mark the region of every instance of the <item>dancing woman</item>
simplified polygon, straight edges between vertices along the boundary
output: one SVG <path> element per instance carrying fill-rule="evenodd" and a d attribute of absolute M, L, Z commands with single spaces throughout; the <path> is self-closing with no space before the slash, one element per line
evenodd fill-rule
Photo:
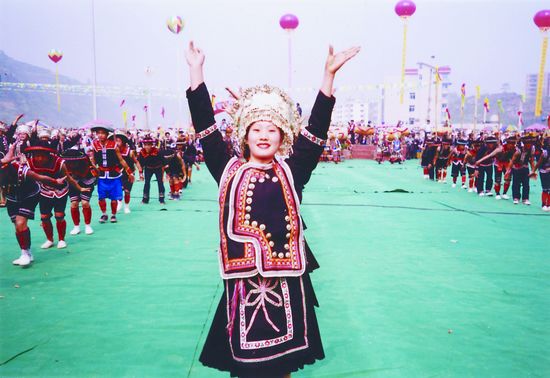
<path fill-rule="evenodd" d="M 193 124 L 203 147 L 206 165 L 219 186 L 220 273 L 224 282 L 224 290 L 200 358 L 203 365 L 230 372 L 231 376 L 250 377 L 282 377 L 324 358 L 324 354 L 314 308 L 317 304 L 309 273 L 319 266 L 304 240 L 300 208 L 303 187 L 309 180 L 323 150 L 335 101 L 332 95 L 335 73 L 360 51 L 358 46 L 336 54 L 329 48 L 322 84 L 311 113 L 308 126 L 301 129 L 300 118 L 294 102 L 280 89 L 266 85 L 249 88 L 236 95 L 236 101 L 227 111 L 233 118 L 238 140 L 244 155 L 241 159 L 230 156 L 216 124 L 209 94 L 203 79 L 204 53 L 191 42 L 186 56 L 190 71 L 191 85 L 187 93 Z"/>

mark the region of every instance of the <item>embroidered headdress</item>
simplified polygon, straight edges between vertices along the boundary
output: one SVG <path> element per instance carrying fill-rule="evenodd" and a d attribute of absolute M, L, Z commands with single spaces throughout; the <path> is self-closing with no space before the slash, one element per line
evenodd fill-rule
<path fill-rule="evenodd" d="M 246 132 L 249 126 L 258 121 L 268 121 L 273 123 L 277 127 L 283 131 L 284 136 L 278 152 L 281 155 L 287 155 L 296 137 L 300 131 L 301 125 L 301 120 L 296 106 L 287 94 L 279 88 L 266 85 L 262 85 L 249 88 L 241 91 L 238 99 L 225 110 L 233 117 L 235 127 L 237 132 L 237 138 L 242 149 L 244 149 Z"/>

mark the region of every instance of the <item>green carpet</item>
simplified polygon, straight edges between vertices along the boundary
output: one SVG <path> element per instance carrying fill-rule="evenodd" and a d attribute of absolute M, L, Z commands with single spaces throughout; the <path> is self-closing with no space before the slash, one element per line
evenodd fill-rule
<path fill-rule="evenodd" d="M 401 166 L 379 165 L 371 161 L 354 160 L 338 165 L 320 163 L 304 193 L 303 216 L 308 227 L 306 237 L 321 266 L 312 276 L 321 306 L 317 312 L 327 358 L 292 375 L 299 377 L 541 377 L 550 375 L 550 242 L 550 214 L 540 211 L 540 181 L 532 181 L 531 207 L 478 197 L 461 189 L 424 180 L 416 161 Z M 228 375 L 202 366 L 197 360 L 221 292 L 216 253 L 218 239 L 216 185 L 203 165 L 180 202 L 169 201 L 164 212 L 154 200 L 148 206 L 138 203 L 143 184 L 135 184 L 131 215 L 120 214 L 118 224 L 99 224 L 97 206 L 94 202 L 94 235 L 67 236 L 68 249 L 39 250 L 45 238 L 37 220 L 30 222 L 35 264 L 26 270 L 10 264 L 20 253 L 5 209 L 0 209 L 0 377 L 46 376 L 51 377 L 223 377 Z M 156 197 L 156 183 L 152 183 L 152 197 Z M 68 215 L 68 231 L 73 225 Z"/>

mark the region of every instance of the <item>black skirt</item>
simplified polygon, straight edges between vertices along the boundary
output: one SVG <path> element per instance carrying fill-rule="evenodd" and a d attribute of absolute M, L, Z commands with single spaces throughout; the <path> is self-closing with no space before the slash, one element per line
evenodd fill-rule
<path fill-rule="evenodd" d="M 308 272 L 300 277 L 265 278 L 258 275 L 250 278 L 224 280 L 224 292 L 220 301 L 199 360 L 203 365 L 223 371 L 228 371 L 232 377 L 279 377 L 295 371 L 324 358 L 324 353 L 315 312 L 317 301 Z"/>

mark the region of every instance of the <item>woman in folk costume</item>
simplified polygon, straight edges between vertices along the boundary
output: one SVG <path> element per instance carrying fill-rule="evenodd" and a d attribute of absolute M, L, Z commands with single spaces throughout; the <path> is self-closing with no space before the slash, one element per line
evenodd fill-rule
<path fill-rule="evenodd" d="M 299 116 L 293 101 L 280 89 L 265 85 L 243 90 L 228 111 L 233 117 L 238 139 L 245 159 L 233 158 L 228 154 L 222 135 L 217 129 L 209 95 L 203 79 L 204 53 L 191 42 L 186 56 L 190 69 L 191 86 L 187 93 L 193 123 L 203 146 L 206 165 L 219 185 L 220 224 L 220 242 L 219 261 L 224 290 L 200 358 L 203 365 L 230 372 L 231 376 L 250 377 L 282 377 L 325 357 L 314 309 L 317 304 L 309 273 L 319 266 L 304 240 L 300 208 L 302 191 L 318 161 L 326 139 L 335 100 L 332 95 L 334 75 L 345 63 L 360 51 L 355 47 L 336 54 L 329 48 L 322 85 L 312 110 L 308 126 L 302 129 Z"/>

